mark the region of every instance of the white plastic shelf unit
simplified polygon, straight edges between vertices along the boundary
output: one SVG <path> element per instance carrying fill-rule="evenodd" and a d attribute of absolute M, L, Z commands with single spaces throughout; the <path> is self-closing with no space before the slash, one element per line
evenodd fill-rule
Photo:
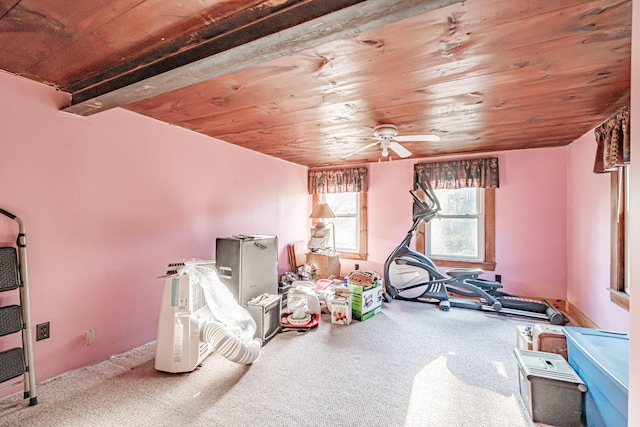
<path fill-rule="evenodd" d="M 26 241 L 23 222 L 14 215 L 0 208 L 0 213 L 16 221 L 19 227 L 19 234 L 16 242 L 17 248 L 12 246 L 6 247 L 0 247 L 0 293 L 9 292 L 19 292 L 19 303 L 0 307 L 0 339 L 15 334 L 21 333 L 21 346 L 8 349 L 0 352 L 0 385 L 21 376 L 24 386 L 24 399 L 28 398 L 30 406 L 36 405 L 37 401 L 35 385 L 35 375 L 33 367 L 33 357 L 29 310 L 29 303 L 26 264 Z M 20 383 L 15 381 L 3 388 L 10 387 Z"/>

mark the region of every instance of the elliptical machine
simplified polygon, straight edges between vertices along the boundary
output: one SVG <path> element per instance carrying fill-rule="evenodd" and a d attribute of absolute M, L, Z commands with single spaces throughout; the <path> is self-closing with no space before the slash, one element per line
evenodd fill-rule
<path fill-rule="evenodd" d="M 499 290 L 503 284 L 479 278 L 485 271 L 477 268 L 468 269 L 454 268 L 446 270 L 444 274 L 440 272 L 435 264 L 429 257 L 410 249 L 410 243 L 421 221 L 427 223 L 436 217 L 441 208 L 438 200 L 429 182 L 424 183 L 418 182 L 417 186 L 424 193 L 424 199 L 418 196 L 415 190 L 409 190 L 413 200 L 413 225 L 402 242 L 394 250 L 387 259 L 384 266 L 384 274 L 386 293 L 385 298 L 387 302 L 396 299 L 427 303 L 437 303 L 440 309 L 447 311 L 452 307 L 469 308 L 543 319 L 555 325 L 564 325 L 567 319 L 557 310 L 545 301 L 534 301 L 513 296 Z"/>

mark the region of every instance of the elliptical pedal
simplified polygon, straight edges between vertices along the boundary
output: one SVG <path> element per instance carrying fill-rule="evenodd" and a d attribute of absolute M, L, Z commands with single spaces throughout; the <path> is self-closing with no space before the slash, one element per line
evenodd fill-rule
<path fill-rule="evenodd" d="M 441 283 L 430 283 L 424 293 L 419 297 L 424 298 L 428 298 L 440 300 L 448 299 L 447 289 L 445 285 Z"/>
<path fill-rule="evenodd" d="M 446 286 L 442 283 L 432 283 L 427 286 L 425 291 L 417 298 L 418 301 L 425 302 L 437 302 L 440 309 L 444 311 L 449 311 L 450 307 L 449 297 Z"/>
<path fill-rule="evenodd" d="M 423 295 L 433 299 L 438 300 L 438 307 L 443 311 L 450 311 L 450 306 L 449 297 L 446 286 L 442 283 L 434 283 L 430 284 L 428 288 Z"/>

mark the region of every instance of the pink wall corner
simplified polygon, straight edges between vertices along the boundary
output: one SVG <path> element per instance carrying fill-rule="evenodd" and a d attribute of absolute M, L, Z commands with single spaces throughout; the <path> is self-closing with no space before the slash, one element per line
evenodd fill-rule
<path fill-rule="evenodd" d="M 628 312 L 611 302 L 607 289 L 610 285 L 611 230 L 610 225 L 611 217 L 610 174 L 593 174 L 596 145 L 593 130 L 572 143 L 569 147 L 567 216 L 568 220 L 567 245 L 568 283 L 567 300 L 587 316 L 601 328 L 626 332 L 629 326 Z"/>
<path fill-rule="evenodd" d="M 501 274 L 506 291 L 518 295 L 556 299 L 566 299 L 566 246 L 565 242 L 566 224 L 566 147 L 523 150 L 503 152 L 498 154 L 500 169 L 500 187 L 496 192 L 496 274 Z"/>
<path fill-rule="evenodd" d="M 307 238 L 306 223 L 298 219 L 307 214 L 306 168 L 256 153 L 121 109 L 116 109 L 88 117 L 78 117 L 57 110 L 69 100 L 64 95 L 48 87 L 6 74 L 0 74 L 0 126 L 3 154 L 0 158 L 0 198 L 3 208 L 21 217 L 27 227 L 32 323 L 51 322 L 51 338 L 34 344 L 36 378 L 38 382 L 103 359 L 155 339 L 162 281 L 156 278 L 165 273 L 168 263 L 192 258 L 215 259 L 215 238 L 239 234 L 273 234 L 279 237 L 280 271 L 288 269 L 286 243 Z M 15 240 L 12 222 L 1 221 L 0 241 L 11 242 Z M 96 330 L 96 339 L 88 346 L 82 337 L 87 329 Z"/>

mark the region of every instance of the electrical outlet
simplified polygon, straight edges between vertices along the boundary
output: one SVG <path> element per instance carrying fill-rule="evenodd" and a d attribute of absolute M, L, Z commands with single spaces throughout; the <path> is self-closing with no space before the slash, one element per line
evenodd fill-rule
<path fill-rule="evenodd" d="M 37 341 L 50 338 L 50 322 L 40 324 L 36 325 L 36 341 Z"/>

